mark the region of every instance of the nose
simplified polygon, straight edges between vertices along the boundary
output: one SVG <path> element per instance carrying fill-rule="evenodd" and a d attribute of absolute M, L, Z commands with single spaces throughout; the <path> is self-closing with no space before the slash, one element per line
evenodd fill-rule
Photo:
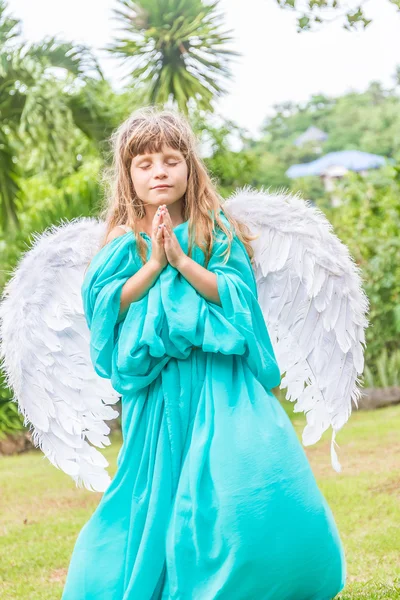
<path fill-rule="evenodd" d="M 166 169 L 164 164 L 162 163 L 158 163 L 155 165 L 154 172 L 155 177 L 166 175 Z"/>

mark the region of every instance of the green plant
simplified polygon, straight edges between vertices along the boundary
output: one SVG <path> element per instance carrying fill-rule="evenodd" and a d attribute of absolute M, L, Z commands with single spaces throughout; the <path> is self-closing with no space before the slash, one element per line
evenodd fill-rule
<path fill-rule="evenodd" d="M 134 86 L 145 87 L 148 93 L 148 101 L 152 104 L 165 104 L 172 98 L 182 112 L 187 113 L 189 99 L 197 107 L 206 111 L 213 111 L 212 101 L 217 97 L 227 92 L 218 80 L 231 77 L 228 61 L 229 56 L 235 56 L 239 54 L 226 46 L 233 40 L 229 35 L 230 31 L 222 31 L 220 27 L 221 15 L 217 12 L 218 0 L 206 3 L 201 0 L 159 0 L 155 2 L 151 0 L 118 0 L 117 7 L 114 12 L 121 24 L 122 36 L 109 45 L 105 49 L 122 59 L 133 67 L 129 78 Z"/>
<path fill-rule="evenodd" d="M 396 356 L 399 349 L 400 323 L 400 264 L 399 260 L 400 250 L 400 178 L 395 167 L 388 166 L 378 171 L 369 173 L 364 177 L 355 173 L 349 173 L 337 188 L 336 195 L 343 201 L 339 206 L 325 209 L 326 214 L 339 238 L 348 246 L 350 252 L 361 271 L 364 289 L 370 301 L 369 320 L 370 324 L 366 332 L 367 346 L 365 356 L 366 362 L 373 377 L 382 384 L 389 375 L 383 377 L 382 364 L 388 364 L 383 368 L 388 369 L 389 362 L 381 357 L 385 348 L 388 356 Z"/>
<path fill-rule="evenodd" d="M 374 369 L 373 370 L 366 364 L 364 371 L 364 379 L 365 387 L 375 388 L 378 387 L 383 387 L 400 386 L 400 349 L 394 351 L 389 355 L 385 346 L 380 355 L 376 360 Z"/>
<path fill-rule="evenodd" d="M 22 431 L 26 428 L 23 424 L 23 417 L 19 411 L 16 403 L 11 400 L 11 390 L 5 386 L 4 374 L 0 370 L 0 439 L 4 439 L 9 435 Z"/>

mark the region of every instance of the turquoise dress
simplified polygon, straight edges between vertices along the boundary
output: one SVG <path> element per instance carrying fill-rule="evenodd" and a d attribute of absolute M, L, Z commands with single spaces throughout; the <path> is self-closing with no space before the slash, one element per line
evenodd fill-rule
<path fill-rule="evenodd" d="M 330 600 L 344 587 L 346 572 L 344 551 L 331 510 L 318 487 L 307 458 L 289 419 L 270 389 L 279 385 L 281 376 L 258 300 L 254 272 L 242 242 L 235 235 L 227 264 L 223 264 L 228 238 L 218 229 L 208 269 L 216 274 L 222 307 L 206 299 L 169 263 L 143 298 L 131 304 L 122 318 L 118 319 L 121 288 L 141 266 L 133 232 L 127 232 L 103 247 L 95 256 L 85 276 L 82 292 L 86 319 L 91 332 L 90 351 L 95 370 L 121 394 L 123 442 L 117 458 L 117 470 L 93 515 L 80 531 L 72 556 L 61 600 Z M 188 253 L 188 221 L 173 228 L 183 250 Z M 196 245 L 192 258 L 204 266 L 204 252 Z M 151 237 L 142 232 L 148 243 L 148 257 L 151 250 Z"/>

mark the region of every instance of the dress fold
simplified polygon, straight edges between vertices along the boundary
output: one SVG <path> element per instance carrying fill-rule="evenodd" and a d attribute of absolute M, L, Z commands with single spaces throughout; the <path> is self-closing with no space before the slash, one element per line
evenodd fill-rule
<path fill-rule="evenodd" d="M 82 286 L 84 309 L 90 332 L 90 353 L 96 373 L 107 378 L 121 395 L 122 445 L 117 458 L 117 470 L 95 511 L 78 536 L 69 567 L 62 600 L 251 600 L 331 600 L 344 586 L 346 574 L 345 556 L 333 514 L 319 489 L 306 456 L 289 418 L 271 390 L 279 384 L 281 375 L 258 300 L 255 275 L 243 244 L 234 234 L 228 259 L 223 258 L 229 241 L 223 230 L 217 230 L 208 269 L 216 274 L 221 305 L 207 300 L 169 263 L 141 301 L 132 302 L 123 316 L 118 318 L 122 285 L 140 268 L 134 233 L 128 232 L 103 247 L 90 264 Z M 185 253 L 188 249 L 188 222 L 173 229 Z M 195 245 L 191 258 L 205 267 L 204 252 Z M 152 240 L 144 234 L 150 252 Z M 221 217 L 227 227 L 229 223 L 221 211 Z"/>

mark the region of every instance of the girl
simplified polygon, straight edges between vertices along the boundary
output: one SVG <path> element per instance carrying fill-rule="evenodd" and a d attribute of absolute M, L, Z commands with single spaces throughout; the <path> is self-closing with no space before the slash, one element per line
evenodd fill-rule
<path fill-rule="evenodd" d="M 344 587 L 346 571 L 344 552 L 333 515 L 317 485 L 303 449 L 285 411 L 270 390 L 280 384 L 280 373 L 257 297 L 249 230 L 227 213 L 197 152 L 195 137 L 187 121 L 176 112 L 146 108 L 132 114 L 114 135 L 113 187 L 106 213 L 107 230 L 105 240 L 86 272 L 82 292 L 85 314 L 91 333 L 90 351 L 96 373 L 109 379 L 122 398 L 122 444 L 117 461 L 117 471 L 93 515 L 80 532 L 72 556 L 62 600 L 329 600 Z"/>

